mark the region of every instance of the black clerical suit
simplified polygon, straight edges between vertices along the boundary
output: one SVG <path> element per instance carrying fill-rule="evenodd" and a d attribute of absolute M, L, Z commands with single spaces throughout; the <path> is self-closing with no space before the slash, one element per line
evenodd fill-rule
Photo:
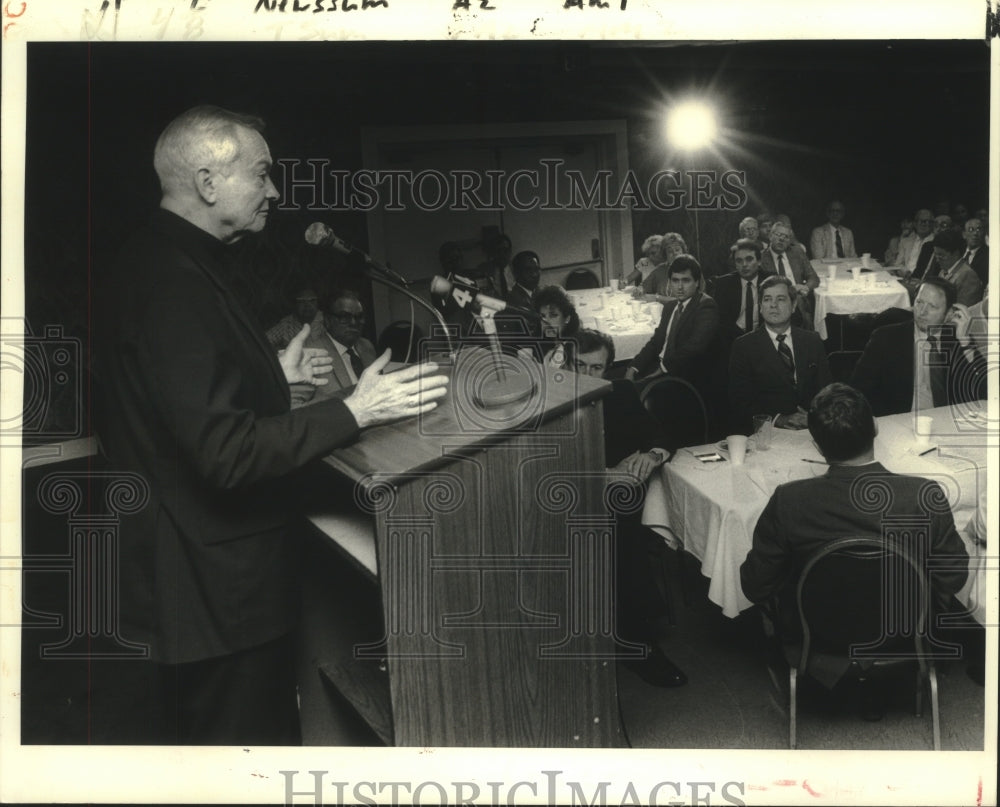
<path fill-rule="evenodd" d="M 138 513 L 121 519 L 120 600 L 126 638 L 148 644 L 154 660 L 168 665 L 202 679 L 206 661 L 237 657 L 286 638 L 296 623 L 297 599 L 294 543 L 290 511 L 291 473 L 357 437 L 357 423 L 339 398 L 290 412 L 288 383 L 262 328 L 235 297 L 227 281 L 229 249 L 206 232 L 168 211 L 158 210 L 151 223 L 128 241 L 97 300 L 99 314 L 93 320 L 98 353 L 96 366 L 100 439 L 114 469 L 139 474 L 149 486 L 149 499 Z M 188 738 L 181 728 L 181 742 L 293 742 L 255 728 L 246 729 L 235 703 L 232 710 L 238 724 Z M 247 715 L 268 710 L 270 703 L 244 703 Z"/>

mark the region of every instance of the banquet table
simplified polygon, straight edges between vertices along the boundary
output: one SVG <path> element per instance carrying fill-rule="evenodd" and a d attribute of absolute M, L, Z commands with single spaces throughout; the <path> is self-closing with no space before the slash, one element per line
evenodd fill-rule
<path fill-rule="evenodd" d="M 663 307 L 660 303 L 634 300 L 629 289 L 623 290 L 599 289 L 576 290 L 568 292 L 580 318 L 582 327 L 595 328 L 610 335 L 615 342 L 616 361 L 633 359 L 648 341 L 660 319 Z"/>
<path fill-rule="evenodd" d="M 855 282 L 851 271 L 851 267 L 862 267 L 859 259 L 820 260 L 815 259 L 811 262 L 822 283 L 814 292 L 815 308 L 814 316 L 816 331 L 824 341 L 828 337 L 825 320 L 827 314 L 846 315 L 864 313 L 878 313 L 893 307 L 907 309 L 911 308 L 909 296 L 905 286 L 891 274 L 880 267 L 876 261 L 871 261 L 871 271 L 860 273 L 860 278 Z M 830 279 L 831 269 L 834 273 L 834 279 Z"/>
<path fill-rule="evenodd" d="M 651 479 L 643 510 L 643 522 L 700 560 L 702 573 L 710 579 L 708 598 L 721 607 L 724 615 L 732 618 L 753 605 L 742 593 L 739 569 L 750 549 L 755 525 L 775 488 L 782 483 L 824 474 L 827 468 L 806 430 L 796 431 L 774 429 L 770 448 L 749 453 L 743 466 L 735 467 L 728 461 L 704 464 L 693 455 L 716 449 L 714 445 L 683 449 Z M 928 445 L 917 442 L 914 412 L 878 418 L 879 431 L 875 444 L 875 458 L 890 471 L 935 479 L 947 494 L 957 528 L 962 531 L 972 518 L 986 489 L 987 444 L 985 409 L 974 403 L 965 407 L 941 407 L 921 413 L 934 418 Z M 974 574 L 959 597 L 968 605 Z M 982 554 L 967 536 L 962 536 L 970 553 Z M 975 595 L 982 600 L 985 569 Z M 918 455 L 930 447 L 930 454 Z"/>

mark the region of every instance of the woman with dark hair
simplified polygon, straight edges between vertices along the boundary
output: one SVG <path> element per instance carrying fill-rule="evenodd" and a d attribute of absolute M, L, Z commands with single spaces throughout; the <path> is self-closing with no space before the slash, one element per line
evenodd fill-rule
<path fill-rule="evenodd" d="M 572 369 L 574 355 L 572 338 L 580 328 L 580 320 L 573 304 L 566 292 L 560 286 L 547 286 L 537 291 L 533 301 L 534 310 L 541 316 L 543 338 L 541 343 L 543 364 L 562 369 Z"/>

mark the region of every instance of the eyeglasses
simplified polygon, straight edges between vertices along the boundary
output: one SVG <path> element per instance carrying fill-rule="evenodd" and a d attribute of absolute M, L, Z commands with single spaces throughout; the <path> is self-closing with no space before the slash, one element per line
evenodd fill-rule
<path fill-rule="evenodd" d="M 331 312 L 331 316 L 342 322 L 353 322 L 363 324 L 366 320 L 365 314 L 355 314 L 344 312 Z"/>

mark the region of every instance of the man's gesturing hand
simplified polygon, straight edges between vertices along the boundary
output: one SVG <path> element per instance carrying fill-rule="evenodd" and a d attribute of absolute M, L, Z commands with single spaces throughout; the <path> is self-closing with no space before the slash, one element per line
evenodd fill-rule
<path fill-rule="evenodd" d="M 391 350 L 386 350 L 376 361 L 363 372 L 354 391 L 345 401 L 361 428 L 430 411 L 437 406 L 437 400 L 443 397 L 447 391 L 448 377 L 443 375 L 429 375 L 438 369 L 438 365 L 428 362 L 384 375 L 379 374 L 391 359 Z"/>
<path fill-rule="evenodd" d="M 278 352 L 279 360 L 288 383 L 306 383 L 316 386 L 327 385 L 328 379 L 321 376 L 332 372 L 333 359 L 325 349 L 317 348 L 305 348 L 304 343 L 310 332 L 310 324 L 304 324 L 301 330 L 291 341 L 286 349 Z"/>

